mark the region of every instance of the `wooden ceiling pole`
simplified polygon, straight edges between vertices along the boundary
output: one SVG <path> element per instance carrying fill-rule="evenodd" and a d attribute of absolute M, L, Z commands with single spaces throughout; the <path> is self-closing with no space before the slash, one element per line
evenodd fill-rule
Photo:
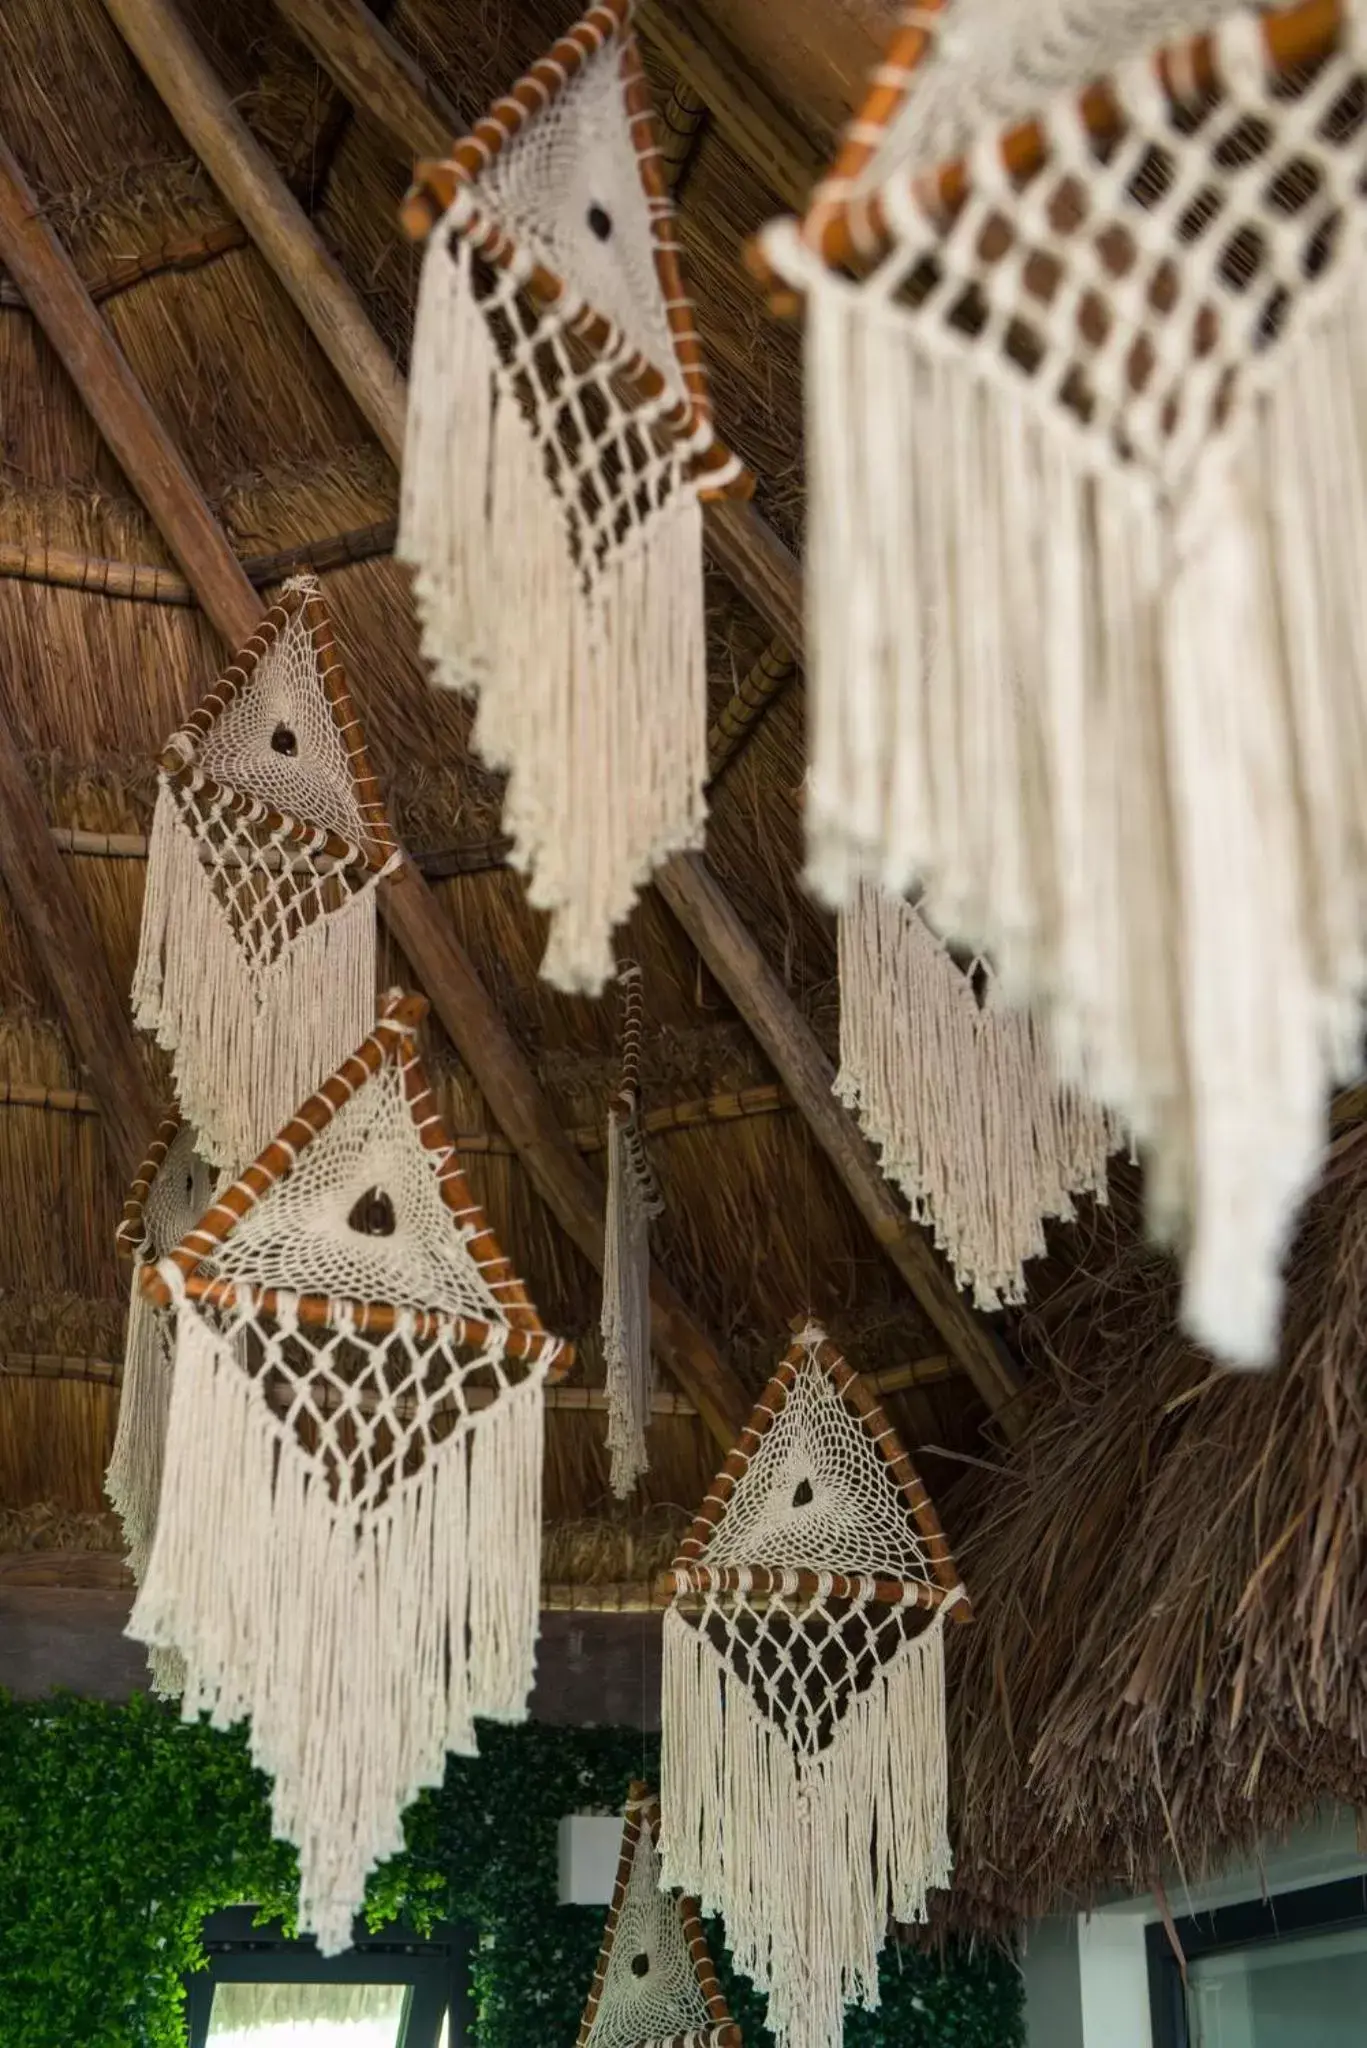
<path fill-rule="evenodd" d="M 388 351 L 371 326 L 360 301 L 282 175 L 247 126 L 171 0 L 104 0 L 105 7 L 188 143 L 293 300 L 360 411 L 395 464 L 402 459 L 405 388 Z"/>
<path fill-rule="evenodd" d="M 53 841 L 48 820 L 8 722 L 0 718 L 0 875 L 58 1004 L 70 1044 L 100 1104 L 111 1150 L 121 1173 L 131 1180 L 156 1121 L 157 1107 L 138 1050 L 126 1004 L 120 997 L 69 873 Z M 36 221 L 36 207 L 14 161 L 0 141 L 0 258 L 14 280 L 26 290 L 33 280 L 33 247 L 45 232 Z M 92 380 L 103 389 L 114 371 L 96 349 L 87 362 Z M 170 471 L 157 481 L 170 492 L 179 480 Z M 193 553 L 199 537 L 191 530 L 186 543 Z"/>
<path fill-rule="evenodd" d="M 129 368 L 65 252 L 44 222 L 13 158 L 0 149 L 0 256 L 16 280 L 97 424 L 228 646 L 243 645 L 257 625 L 262 604 L 169 436 Z M 421 874 L 407 861 L 379 890 L 383 913 L 499 1125 L 517 1149 L 537 1190 L 572 1240 L 601 1269 L 603 1254 L 603 1187 L 575 1150 Z M 111 985 L 109 1017 L 89 996 L 99 955 L 87 933 L 84 943 L 66 943 L 51 961 L 54 977 L 69 969 L 70 1028 L 115 1130 L 128 1124 L 131 1180 L 156 1117 L 150 1100 L 144 1110 L 133 1088 L 132 1072 L 96 1069 L 92 1056 L 123 1040 L 136 1063 L 131 1027 Z M 721 1443 L 730 1446 L 751 1405 L 740 1383 L 662 1275 L 652 1278 L 652 1336 L 656 1349 Z M 0 758 L 0 873 L 14 874 L 21 909 L 51 923 L 55 906 L 77 901 L 29 786 L 30 823 L 9 787 Z M 55 871 L 36 888 L 31 881 L 46 858 Z"/>

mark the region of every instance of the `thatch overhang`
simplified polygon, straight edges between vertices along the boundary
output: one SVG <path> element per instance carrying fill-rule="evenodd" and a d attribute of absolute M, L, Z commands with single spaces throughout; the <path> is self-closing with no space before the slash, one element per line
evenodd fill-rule
<path fill-rule="evenodd" d="M 861 1370 L 895 1374 L 888 1404 L 938 1496 L 973 1590 L 978 1626 L 952 1634 L 953 1777 L 959 1806 L 959 1877 L 951 1917 L 989 1929 L 1114 1883 L 1147 1884 L 1170 1857 L 1215 1861 L 1324 1797 L 1362 1799 L 1361 1610 L 1363 1177 L 1349 1139 L 1296 1247 L 1284 1369 L 1260 1382 L 1220 1377 L 1175 1334 L 1173 1270 L 1143 1245 L 1140 1193 L 1123 1172 L 1112 1208 L 1052 1229 L 1026 1314 L 996 1319 L 1025 1395 L 994 1421 L 962 1356 L 878 1238 L 769 1055 L 658 892 L 648 892 L 621 943 L 643 966 L 649 1032 L 642 1091 L 665 1200 L 657 1262 L 747 1396 L 764 1384 L 795 1308 L 810 1308 Z M 0 12 L 0 131 L 265 605 L 293 566 L 318 567 L 395 822 L 576 1154 L 595 1171 L 616 1059 L 615 1009 L 559 996 L 536 979 L 545 932 L 503 859 L 497 783 L 471 753 L 466 707 L 426 685 L 404 573 L 391 561 L 396 471 L 286 292 L 194 156 L 98 0 L 8 0 Z M 11 278 L 0 273 L 0 704 L 114 986 L 127 989 L 136 947 L 156 749 L 219 667 L 224 646 Z M 9 1195 L 0 1243 L 0 1548 L 113 1554 L 100 1486 L 112 1436 L 125 1302 L 112 1239 L 126 1184 L 99 1097 L 14 902 L 0 895 L 0 1176 Z M 892 11 L 864 0 L 712 0 L 701 10 L 648 0 L 647 59 L 662 103 L 708 107 L 686 152 L 681 227 L 723 434 L 757 472 L 759 514 L 783 543 L 797 545 L 803 514 L 797 332 L 771 322 L 739 263 L 741 245 L 822 159 Z M 549 1426 L 547 1580 L 585 1594 L 649 1582 L 717 1464 L 706 1423 L 668 1382 L 651 1430 L 652 1472 L 629 1516 L 609 1507 L 593 1265 L 552 1212 L 445 1030 L 433 1021 L 427 1055 L 473 1186 L 552 1326 L 576 1340 L 584 1404 L 558 1402 Z M 834 931 L 799 885 L 804 736 L 801 680 L 761 611 L 714 560 L 708 580 L 712 719 L 729 735 L 713 793 L 706 857 L 795 1016 L 830 1060 L 837 1030 Z M 409 344 L 418 259 L 396 223 L 409 166 L 384 124 L 350 103 L 289 23 L 300 2 L 185 0 L 179 11 L 401 367 Z M 556 1 L 398 0 L 376 11 L 442 103 L 466 122 L 566 24 Z M 386 939 L 381 984 L 414 974 Z M 144 1046 L 149 1097 L 162 1098 L 167 1076 Z"/>

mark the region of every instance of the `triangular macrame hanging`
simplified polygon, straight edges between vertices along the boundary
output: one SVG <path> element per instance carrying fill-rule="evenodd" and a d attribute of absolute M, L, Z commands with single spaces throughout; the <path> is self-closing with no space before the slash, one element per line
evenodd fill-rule
<path fill-rule="evenodd" d="M 401 859 L 383 808 L 316 580 L 292 580 L 248 644 L 163 751 L 133 998 L 136 1021 L 170 1051 L 181 1105 L 214 1163 L 237 1172 L 367 1030 L 375 1004 L 375 882 Z"/>
<path fill-rule="evenodd" d="M 835 1088 L 881 1153 L 883 1172 L 901 1189 L 918 1221 L 927 1225 L 980 1310 L 993 1311 L 1025 1299 L 1024 1261 L 1045 1252 L 1044 1220 L 1074 1216 L 1073 1197 L 1085 1193 L 1107 1199 L 1107 1157 L 1121 1140 L 1115 1119 L 1059 1076 L 1048 1032 L 1031 1014 L 1008 1006 L 989 964 L 980 958 L 963 970 L 914 904 L 863 882 L 839 917 L 840 1067 Z"/>
<path fill-rule="evenodd" d="M 1328 1087 L 1359 1068 L 1367 955 L 1367 384 L 1359 373 L 1367 323 L 1367 79 L 1360 3 L 1228 14 L 1210 36 L 1156 53 L 1151 11 L 1121 0 L 1066 11 L 1106 23 L 1104 38 L 1064 35 L 1046 61 L 1053 94 L 1008 136 L 987 124 L 952 165 L 922 162 L 908 121 L 937 81 L 998 60 L 966 32 L 989 21 L 987 0 L 942 9 L 945 48 L 916 87 L 927 9 L 910 10 L 867 104 L 803 225 L 775 224 L 763 244 L 777 273 L 807 294 L 811 767 L 807 809 L 810 875 L 833 903 L 869 874 L 894 891 L 922 885 L 944 930 L 990 952 L 1009 996 L 1046 1015 L 1065 1068 L 1116 1110 L 1145 1151 L 1153 1225 L 1183 1248 L 1187 1326 L 1227 1360 L 1260 1364 L 1275 1353 L 1282 1255 L 1298 1201 L 1318 1168 Z M 1087 65 L 1102 47 L 1115 70 L 1081 97 Z M 1015 33 L 1047 34 L 1056 4 Z"/>
<path fill-rule="evenodd" d="M 674 1561 L 675 1598 L 664 1619 L 661 1797 L 664 1878 L 722 1916 L 734 1961 L 769 1997 L 768 2021 L 780 2048 L 840 2048 L 845 2004 L 878 2002 L 877 1958 L 890 1920 L 924 1919 L 928 1890 L 949 1883 L 942 1621 L 951 1609 L 967 1620 L 968 1603 L 933 1506 L 884 1411 L 815 1325 L 805 1324 L 762 1396 Z"/>
<path fill-rule="evenodd" d="M 127 1198 L 116 1238 L 119 1253 L 132 1262 L 132 1279 L 116 1434 L 105 1489 L 120 1519 L 127 1548 L 127 1561 L 136 1583 L 141 1585 L 151 1552 L 161 1488 L 174 1348 L 174 1314 L 148 1297 L 142 1286 L 143 1269 L 169 1254 L 210 1204 L 216 1176 L 197 1150 L 195 1131 L 172 1112 L 161 1123 Z M 177 1696 L 183 1688 L 183 1665 L 174 1648 L 153 1648 L 148 1659 L 155 1693 Z"/>
<path fill-rule="evenodd" d="M 626 1498 L 648 1468 L 646 1437 L 654 1388 L 650 1325 L 650 1222 L 664 1207 L 644 1145 L 639 1103 L 643 1016 L 641 969 L 629 961 L 618 971 L 623 990 L 622 1064 L 619 1091 L 609 1110 L 607 1138 L 608 1169 L 601 1327 L 608 1406 L 607 1440 L 611 1457 L 610 1480 L 615 1496 Z"/>
<path fill-rule="evenodd" d="M 574 2048 L 741 2048 L 742 2039 L 717 1980 L 695 1901 L 661 1890 L 658 1802 L 642 1783 L 634 1783 L 628 1795 L 618 1870 L 594 1978 Z"/>
<path fill-rule="evenodd" d="M 300 1850 L 300 1916 L 328 1953 L 347 1945 L 370 1867 L 401 1846 L 400 1814 L 421 1787 L 441 1780 L 446 1750 L 475 1751 L 474 1717 L 523 1718 L 538 1623 L 543 1384 L 566 1366 L 567 1348 L 546 1334 L 471 1194 L 418 1060 L 414 1033 L 426 1003 L 391 995 L 373 1031 L 163 1260 L 143 1270 L 144 1291 L 176 1313 L 174 1374 L 157 1530 L 129 1632 L 185 1656 L 184 1714 L 209 1709 L 220 1726 L 250 1716 L 253 1758 L 274 1777 L 273 1823 Z"/>
<path fill-rule="evenodd" d="M 543 974 L 560 988 L 597 993 L 612 973 L 611 935 L 655 865 L 700 840 L 705 810 L 706 696 L 700 493 L 747 492 L 750 480 L 715 436 L 700 349 L 679 266 L 679 245 L 628 0 L 603 0 L 550 51 L 441 163 L 420 164 L 404 220 L 428 238 L 414 344 L 398 552 L 413 566 L 424 648 L 440 684 L 478 692 L 477 744 L 488 762 L 509 772 L 504 817 L 533 902 L 552 916 Z"/>

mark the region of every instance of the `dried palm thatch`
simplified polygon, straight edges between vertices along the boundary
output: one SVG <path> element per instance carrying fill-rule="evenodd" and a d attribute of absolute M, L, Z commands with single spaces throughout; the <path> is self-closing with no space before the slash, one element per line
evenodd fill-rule
<path fill-rule="evenodd" d="M 957 1876 L 951 1918 L 997 1928 L 1114 1884 L 1143 1889 L 1172 1867 L 1192 1878 L 1295 1822 L 1321 1800 L 1361 1805 L 1367 1797 L 1367 1421 L 1367 1141 L 1360 1129 L 1342 1138 L 1294 1249 L 1282 1368 L 1266 1377 L 1225 1374 L 1175 1332 L 1176 1276 L 1128 1240 L 1084 1308 L 1035 1319 L 1053 1387 L 1004 1471 L 978 1493 L 985 1516 L 964 1551 L 981 1625 L 960 1635 L 951 1687 L 959 1795 Z"/>

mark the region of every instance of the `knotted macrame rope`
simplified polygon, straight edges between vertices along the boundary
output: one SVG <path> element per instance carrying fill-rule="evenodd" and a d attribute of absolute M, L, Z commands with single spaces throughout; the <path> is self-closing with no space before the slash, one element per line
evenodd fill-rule
<path fill-rule="evenodd" d="M 862 876 L 896 893 L 922 887 L 942 929 L 992 958 L 1008 1001 L 1029 1004 L 1050 1028 L 1063 1074 L 1110 1106 L 1144 1149 L 1152 1225 L 1184 1249 L 1186 1325 L 1227 1361 L 1256 1365 L 1275 1354 L 1282 1259 L 1298 1202 L 1318 1167 L 1328 1088 L 1358 1070 L 1367 957 L 1367 584 L 1367 394 L 1358 367 L 1367 320 L 1367 138 L 1353 111 L 1363 86 L 1360 5 L 1348 0 L 1335 54 L 1295 75 L 1270 76 L 1260 16 L 1232 13 L 1213 38 L 1219 91 L 1173 109 L 1152 60 L 1153 13 L 1131 6 L 1068 11 L 1107 24 L 1104 38 L 1066 37 L 1048 59 L 1057 96 L 1037 105 L 1046 156 L 1034 175 L 1009 175 L 992 125 L 976 130 L 954 206 L 909 172 L 900 130 L 864 173 L 881 204 L 887 248 L 861 283 L 835 273 L 789 228 L 768 232 L 770 258 L 807 293 L 812 768 L 807 805 L 810 874 L 823 895 L 844 904 Z M 1079 110 L 1069 50 L 1110 60 L 1122 131 L 1101 146 Z M 921 95 L 952 59 L 930 59 Z"/>

